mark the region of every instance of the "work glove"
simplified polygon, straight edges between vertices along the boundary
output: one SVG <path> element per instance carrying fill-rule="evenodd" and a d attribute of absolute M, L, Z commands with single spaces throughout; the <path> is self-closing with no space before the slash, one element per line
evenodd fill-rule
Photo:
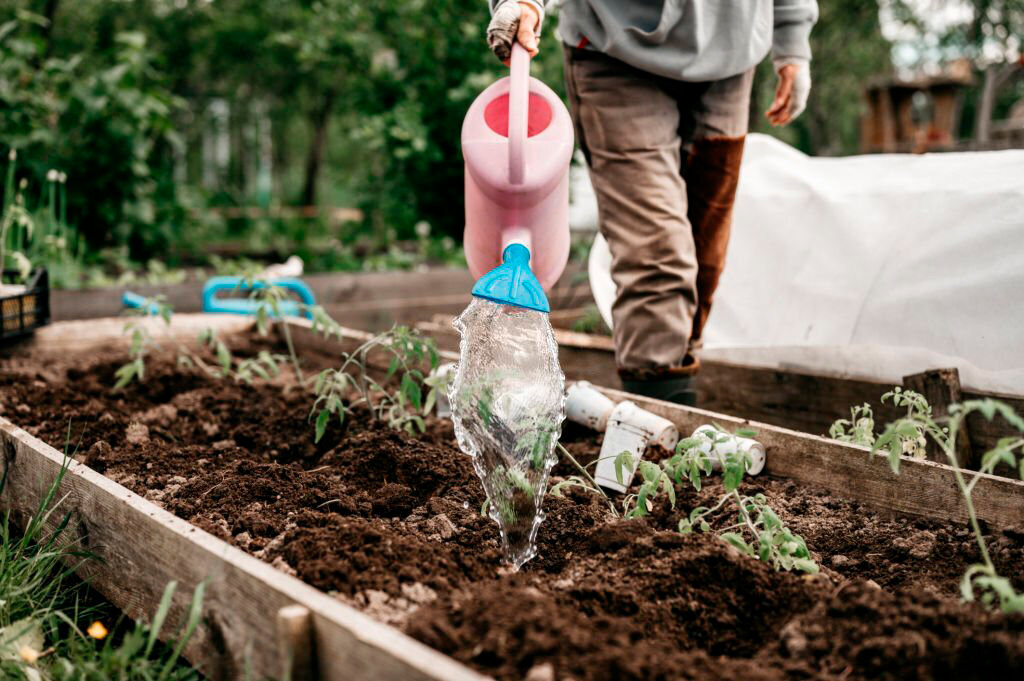
<path fill-rule="evenodd" d="M 504 63 L 509 63 L 513 44 L 517 41 L 528 51 L 532 58 L 538 54 L 538 39 L 544 12 L 543 3 L 539 0 L 522 1 L 512 0 L 501 0 L 494 8 L 492 18 L 487 28 L 487 43 L 493 53 Z"/>
<path fill-rule="evenodd" d="M 785 125 L 793 121 L 805 110 L 811 86 L 809 61 L 805 59 L 791 58 L 775 60 L 774 64 L 778 79 L 776 94 L 774 100 L 765 114 L 769 121 L 774 125 Z"/>

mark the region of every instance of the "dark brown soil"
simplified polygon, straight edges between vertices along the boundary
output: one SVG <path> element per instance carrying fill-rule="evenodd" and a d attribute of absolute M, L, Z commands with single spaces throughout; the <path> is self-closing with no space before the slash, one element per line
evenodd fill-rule
<path fill-rule="evenodd" d="M 762 491 L 786 522 L 803 536 L 824 570 L 815 577 L 776 572 L 767 565 L 742 556 L 711 535 L 680 536 L 674 529 L 680 517 L 695 506 L 715 501 L 723 490 L 714 478 L 699 493 L 680 487 L 675 510 L 662 500 L 647 520 L 614 520 L 598 498 L 579 490 L 546 499 L 538 557 L 517 575 L 501 567 L 496 525 L 481 516 L 482 491 L 468 458 L 455 448 L 449 424 L 431 420 L 427 435 L 413 439 L 356 414 L 343 429 L 333 423 L 318 446 L 308 419 L 312 398 L 293 385 L 238 385 L 181 373 L 169 359 L 150 360 L 146 382 L 112 394 L 113 373 L 123 360 L 100 357 L 69 364 L 23 360 L 0 363 L 0 413 L 55 446 L 63 446 L 70 421 L 77 458 L 192 523 L 329 592 L 479 670 L 503 680 L 712 679 L 1010 679 L 1024 674 L 1024 617 L 997 615 L 957 600 L 958 578 L 978 554 L 966 528 L 907 518 L 889 518 L 829 494 L 766 476 L 750 480 L 746 492 Z M 1010 531 L 988 537 L 998 568 L 1024 589 L 1024 534 Z M 567 425 L 563 441 L 581 459 L 592 460 L 601 444 L 598 435 Z M 567 464 L 558 464 L 555 476 L 574 473 Z"/>

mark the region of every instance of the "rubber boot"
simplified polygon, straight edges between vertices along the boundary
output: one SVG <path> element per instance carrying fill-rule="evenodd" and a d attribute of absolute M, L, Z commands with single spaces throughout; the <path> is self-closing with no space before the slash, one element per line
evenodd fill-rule
<path fill-rule="evenodd" d="M 638 379 L 634 378 L 621 377 L 624 390 L 630 393 L 692 407 L 697 406 L 697 394 L 694 382 L 694 376 L 690 374 L 676 374 L 664 376 Z"/>

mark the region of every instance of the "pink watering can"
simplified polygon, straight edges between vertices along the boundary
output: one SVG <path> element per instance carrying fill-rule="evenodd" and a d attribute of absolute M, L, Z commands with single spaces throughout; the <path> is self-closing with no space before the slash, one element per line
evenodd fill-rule
<path fill-rule="evenodd" d="M 568 174 L 574 143 L 573 127 L 568 111 L 555 93 L 543 83 L 529 76 L 530 58 L 526 50 L 516 43 L 511 55 L 510 76 L 491 84 L 471 105 L 464 120 L 461 138 L 465 167 L 465 203 L 466 217 L 464 246 L 470 272 L 477 281 L 472 292 L 476 297 L 544 312 L 551 311 L 543 289 L 554 285 L 568 261 L 570 238 L 568 222 Z"/>

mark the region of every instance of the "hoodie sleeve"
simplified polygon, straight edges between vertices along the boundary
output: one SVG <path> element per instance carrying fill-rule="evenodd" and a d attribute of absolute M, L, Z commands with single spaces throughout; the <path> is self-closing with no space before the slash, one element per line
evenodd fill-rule
<path fill-rule="evenodd" d="M 543 0 L 518 0 L 532 6 L 537 10 L 539 17 L 538 29 L 537 34 L 540 35 L 540 27 L 542 26 L 545 16 L 545 4 Z M 489 7 L 491 14 L 493 14 L 497 6 L 506 0 L 489 0 Z"/>
<path fill-rule="evenodd" d="M 771 56 L 776 63 L 785 61 L 810 60 L 811 53 L 809 38 L 811 30 L 818 17 L 818 6 L 816 0 L 774 0 L 774 21 L 773 42 Z"/>

